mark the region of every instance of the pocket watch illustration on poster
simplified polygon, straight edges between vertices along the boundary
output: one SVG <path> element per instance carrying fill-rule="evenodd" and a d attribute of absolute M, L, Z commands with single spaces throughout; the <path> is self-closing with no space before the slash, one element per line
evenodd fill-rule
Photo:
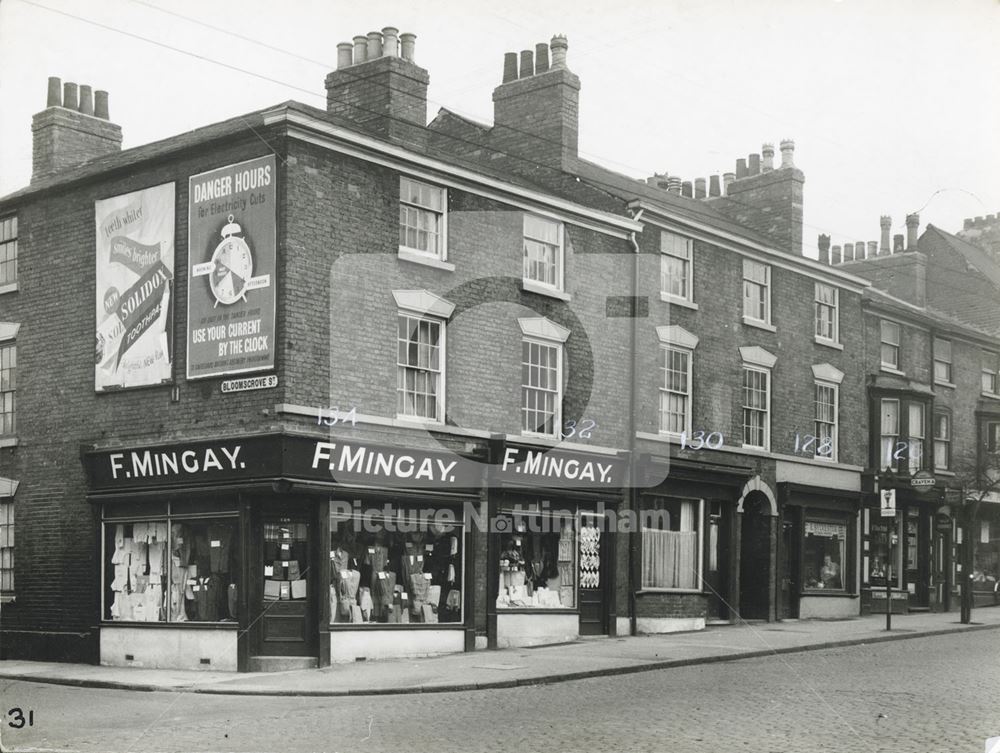
<path fill-rule="evenodd" d="M 243 228 L 234 221 L 234 216 L 230 214 L 226 225 L 222 229 L 221 234 L 223 239 L 216 248 L 211 259 L 213 268 L 209 278 L 210 285 L 217 302 L 228 305 L 234 303 L 244 297 L 253 273 L 253 258 L 248 244 L 240 234 Z"/>

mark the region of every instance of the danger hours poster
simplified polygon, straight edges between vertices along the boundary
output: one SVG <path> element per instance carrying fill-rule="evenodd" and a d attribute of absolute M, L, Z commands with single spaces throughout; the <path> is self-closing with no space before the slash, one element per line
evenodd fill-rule
<path fill-rule="evenodd" d="M 96 240 L 96 327 L 95 390 L 99 392 L 113 389 L 154 385 L 172 380 L 172 311 L 174 271 L 175 183 L 168 183 L 95 202 Z"/>
<path fill-rule="evenodd" d="M 276 216 L 275 159 L 273 155 L 223 167 L 189 178 L 189 244 L 187 346 L 187 378 L 192 379 L 273 369 L 275 361 L 274 341 L 276 264 L 275 229 Z"/>

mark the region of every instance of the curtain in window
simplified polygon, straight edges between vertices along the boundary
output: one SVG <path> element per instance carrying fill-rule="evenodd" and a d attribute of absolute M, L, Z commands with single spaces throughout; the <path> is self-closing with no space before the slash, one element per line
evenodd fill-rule
<path fill-rule="evenodd" d="M 643 553 L 642 574 L 643 587 L 662 588 L 677 588 L 692 589 L 697 588 L 697 531 L 664 531 L 647 528 L 642 528 L 642 549 Z"/>

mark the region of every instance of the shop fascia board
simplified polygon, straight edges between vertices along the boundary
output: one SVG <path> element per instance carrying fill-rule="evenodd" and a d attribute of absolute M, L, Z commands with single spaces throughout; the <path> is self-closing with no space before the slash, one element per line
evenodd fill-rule
<path fill-rule="evenodd" d="M 631 219 L 596 210 L 534 190 L 477 173 L 471 170 L 412 152 L 334 125 L 320 119 L 283 108 L 263 114 L 264 126 L 283 124 L 289 137 L 403 172 L 415 177 L 449 187 L 466 191 L 560 221 L 567 222 L 624 240 L 633 232 L 641 232 L 643 225 Z"/>
<path fill-rule="evenodd" d="M 806 257 L 793 256 L 701 222 L 685 217 L 676 217 L 665 214 L 663 208 L 643 200 L 637 200 L 629 203 L 629 209 L 643 209 L 648 223 L 660 229 L 671 231 L 711 244 L 749 258 L 783 268 L 826 283 L 834 282 L 844 289 L 857 293 L 871 286 L 871 282 L 865 278 L 853 275 Z"/>

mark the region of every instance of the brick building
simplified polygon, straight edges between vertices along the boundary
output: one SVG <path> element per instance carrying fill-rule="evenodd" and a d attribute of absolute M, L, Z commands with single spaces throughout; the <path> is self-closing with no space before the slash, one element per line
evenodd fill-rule
<path fill-rule="evenodd" d="M 0 447 L 4 655 L 144 666 L 251 669 L 554 642 L 586 635 L 695 629 L 712 620 L 857 615 L 864 595 L 869 418 L 870 311 L 882 300 L 855 269 L 802 257 L 803 177 L 790 140 L 738 161 L 734 173 L 688 182 L 669 175 L 636 182 L 577 156 L 579 79 L 568 69 L 565 38 L 505 58 L 491 127 L 442 110 L 427 124 L 427 73 L 414 62 L 414 36 L 389 28 L 338 45 L 338 68 L 326 77 L 327 110 L 288 102 L 124 152 L 104 94 L 50 79 L 48 106 L 36 116 L 33 182 L 0 201 L 0 344 L 4 421 Z"/>
<path fill-rule="evenodd" d="M 958 609 L 962 579 L 960 549 L 971 499 L 983 496 L 978 518 L 971 523 L 977 551 L 973 587 L 979 603 L 994 603 L 998 573 L 996 540 L 1000 495 L 990 488 L 996 469 L 996 432 L 1000 414 L 997 381 L 1000 370 L 1000 269 L 985 250 L 931 225 L 918 238 L 919 216 L 906 216 L 907 238 L 897 234 L 890 244 L 891 217 L 881 217 L 881 241 L 832 246 L 833 263 L 840 268 L 871 280 L 862 302 L 866 383 L 870 415 L 866 484 L 896 490 L 898 517 L 881 521 L 875 508 L 864 511 L 862 609 L 873 609 L 872 599 L 885 599 L 886 563 L 891 560 L 892 600 L 897 611 Z M 821 235 L 821 254 L 829 248 L 830 238 Z M 901 543 L 890 549 L 891 534 Z"/>

